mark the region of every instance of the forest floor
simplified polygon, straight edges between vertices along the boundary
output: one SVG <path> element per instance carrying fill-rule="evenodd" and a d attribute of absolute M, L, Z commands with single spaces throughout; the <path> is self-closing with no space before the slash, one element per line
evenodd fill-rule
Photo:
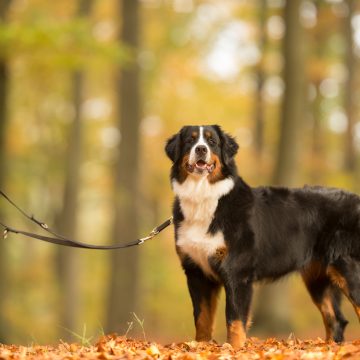
<path fill-rule="evenodd" d="M 235 352 L 229 343 L 221 345 L 205 343 L 198 343 L 194 341 L 167 345 L 135 340 L 113 335 L 103 336 L 94 346 L 83 346 L 75 343 L 71 344 L 63 342 L 56 346 L 33 346 L 29 347 L 10 345 L 0 345 L 0 359 L 108 359 L 175 359 L 186 360 L 217 359 L 274 359 L 278 360 L 285 359 L 360 359 L 360 340 L 341 344 L 327 343 L 320 339 L 314 340 L 308 340 L 290 339 L 286 340 L 270 339 L 263 341 L 256 338 L 250 338 L 242 349 Z"/>

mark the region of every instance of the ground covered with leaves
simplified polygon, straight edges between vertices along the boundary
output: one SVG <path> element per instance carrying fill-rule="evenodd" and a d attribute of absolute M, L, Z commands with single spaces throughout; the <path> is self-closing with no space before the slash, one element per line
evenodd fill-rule
<path fill-rule="evenodd" d="M 166 345 L 130 339 L 113 335 L 103 336 L 95 345 L 89 347 L 76 344 L 70 344 L 62 342 L 56 346 L 33 346 L 29 347 L 10 345 L 0 345 L 0 359 L 127 359 L 179 359 L 183 360 L 220 359 L 307 359 L 360 359 L 360 340 L 345 343 L 340 345 L 333 343 L 327 343 L 320 339 L 303 341 L 298 339 L 279 340 L 275 339 L 268 339 L 264 341 L 254 338 L 249 339 L 243 348 L 236 351 L 227 343 L 221 345 L 195 342 L 195 341 Z"/>

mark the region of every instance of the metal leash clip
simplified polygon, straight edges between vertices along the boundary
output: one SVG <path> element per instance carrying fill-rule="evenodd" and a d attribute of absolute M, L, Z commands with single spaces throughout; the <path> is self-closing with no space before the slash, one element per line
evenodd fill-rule
<path fill-rule="evenodd" d="M 159 234 L 163 228 L 161 227 L 165 224 L 163 224 L 159 226 L 154 228 L 150 233 L 148 236 L 139 239 L 138 244 L 139 245 L 143 244 L 144 242 L 151 239 L 155 236 Z M 172 216 L 166 221 L 168 221 L 168 225 L 165 226 L 165 227 L 173 223 L 173 218 Z"/>
<path fill-rule="evenodd" d="M 151 239 L 151 237 L 152 239 L 154 235 L 149 235 L 145 237 L 139 239 L 137 245 L 141 245 L 142 244 L 146 241 Z"/>
<path fill-rule="evenodd" d="M 151 231 L 149 236 L 157 236 L 155 235 L 159 234 L 159 230 L 156 228 L 158 227 L 155 228 Z"/>

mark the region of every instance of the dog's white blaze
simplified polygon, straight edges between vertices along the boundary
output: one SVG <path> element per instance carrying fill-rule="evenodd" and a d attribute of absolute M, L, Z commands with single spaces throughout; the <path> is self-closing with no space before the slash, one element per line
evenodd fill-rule
<path fill-rule="evenodd" d="M 189 162 L 190 164 L 194 164 L 196 161 L 196 154 L 195 150 L 197 146 L 202 145 L 203 145 L 207 148 L 207 152 L 205 161 L 208 162 L 210 162 L 211 158 L 211 151 L 208 145 L 205 140 L 203 132 L 204 132 L 203 126 L 200 126 L 199 129 L 199 136 L 198 140 L 193 146 L 191 149 L 189 158 Z"/>
<path fill-rule="evenodd" d="M 215 234 L 209 234 L 208 230 L 212 220 L 220 198 L 231 191 L 234 185 L 233 179 L 229 178 L 210 184 L 206 178 L 201 178 L 197 180 L 191 177 L 189 177 L 180 185 L 175 179 L 172 184 L 174 192 L 179 198 L 181 208 L 184 218 L 178 230 L 177 246 L 179 246 L 182 252 L 186 254 L 207 274 L 216 277 L 211 268 L 208 261 L 209 256 L 214 255 L 217 249 L 225 246 L 223 234 L 219 231 Z"/>

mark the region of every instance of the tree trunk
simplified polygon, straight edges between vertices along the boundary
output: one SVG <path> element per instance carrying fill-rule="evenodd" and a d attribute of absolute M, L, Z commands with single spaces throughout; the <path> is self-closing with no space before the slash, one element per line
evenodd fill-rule
<path fill-rule="evenodd" d="M 0 54 L 0 188 L 3 190 L 6 179 L 6 162 L 5 147 L 6 131 L 8 120 L 8 105 L 9 83 L 9 70 L 7 60 L 4 54 Z M 7 294 L 9 294 L 9 268 L 7 262 L 8 259 L 6 242 L 1 239 L 0 242 L 0 343 L 6 343 L 8 339 L 9 327 L 6 315 L 6 308 Z M 0 0 L 0 22 L 6 21 L 6 17 L 11 1 Z M 0 207 L 0 218 L 4 219 L 4 211 Z"/>
<path fill-rule="evenodd" d="M 6 16 L 9 8 L 11 4 L 11 0 L 0 0 L 0 21 L 3 22 L 6 20 Z"/>
<path fill-rule="evenodd" d="M 262 56 L 257 68 L 257 89 L 255 105 L 255 145 L 256 155 L 260 158 L 263 150 L 264 142 L 264 109 L 263 88 L 265 80 L 264 61 L 263 62 L 266 46 L 267 40 L 266 29 L 267 7 L 266 0 L 259 0 L 259 30 L 260 34 L 259 39 L 259 46 Z"/>
<path fill-rule="evenodd" d="M 283 44 L 284 62 L 284 75 L 285 90 L 283 99 L 280 129 L 280 137 L 276 164 L 273 178 L 276 185 L 286 185 L 291 186 L 296 184 L 299 153 L 299 143 L 302 138 L 301 131 L 304 114 L 303 115 L 304 101 L 304 50 L 302 46 L 303 42 L 303 32 L 299 17 L 300 11 L 301 0 L 288 0 L 285 4 L 285 22 L 286 30 Z M 291 330 L 288 299 L 286 289 L 287 285 L 283 283 L 274 285 L 265 285 L 260 290 L 259 299 L 266 299 L 266 301 L 260 300 L 257 307 L 254 321 L 261 326 L 260 331 L 264 331 L 268 334 L 283 334 L 287 333 Z"/>
<path fill-rule="evenodd" d="M 74 119 L 69 130 L 68 146 L 66 155 L 65 182 L 63 197 L 63 205 L 62 210 L 57 220 L 60 232 L 65 234 L 71 238 L 77 238 L 78 208 L 79 178 L 79 171 L 81 166 L 82 140 L 82 130 L 81 107 L 83 95 L 84 75 L 82 71 L 76 70 L 71 74 L 72 94 L 73 104 L 75 112 Z M 80 295 L 79 272 L 80 268 L 79 263 L 79 252 L 73 249 L 59 246 L 57 255 L 58 259 L 58 271 L 60 291 L 60 323 L 64 330 L 60 332 L 63 339 L 68 339 L 72 336 L 69 330 L 78 332 L 78 317 L 81 309 L 80 302 Z M 91 0 L 80 0 L 78 7 L 77 16 L 84 17 L 89 15 L 93 1 Z"/>
<path fill-rule="evenodd" d="M 322 132 L 322 120 L 323 114 L 321 104 L 322 106 L 323 98 L 319 90 L 320 86 L 320 82 L 316 80 L 313 84 L 316 89 L 316 97 L 313 102 L 312 107 L 312 120 L 313 124 L 312 133 L 312 145 L 311 150 L 312 154 L 311 175 L 310 174 L 311 182 L 316 184 L 321 183 L 322 174 L 319 170 L 319 165 L 321 169 L 321 162 L 322 164 L 324 153 L 323 155 Z M 321 44 L 317 45 L 321 47 Z"/>
<path fill-rule="evenodd" d="M 324 99 L 323 95 L 321 94 L 320 87 L 322 81 L 324 80 L 325 74 L 318 71 L 312 77 L 312 83 L 316 92 L 316 96 L 311 105 L 312 121 L 313 128 L 312 129 L 312 138 L 311 155 L 312 157 L 310 178 L 312 183 L 317 184 L 321 184 L 323 177 L 323 173 L 321 170 L 324 157 L 323 130 L 323 126 L 324 116 L 322 106 Z M 316 57 L 316 62 L 325 61 L 327 54 L 326 55 L 327 50 L 325 45 L 328 38 L 328 30 L 326 26 L 319 24 L 314 35 L 314 38 L 312 42 L 314 47 L 313 52 Z M 315 2 L 315 4 L 319 18 L 323 17 L 321 13 L 324 6 L 323 0 L 319 0 Z"/>
<path fill-rule="evenodd" d="M 139 126 L 141 114 L 141 103 L 139 78 L 140 72 L 135 58 L 133 62 L 121 70 L 120 79 L 117 84 L 119 97 L 118 102 L 120 107 L 119 126 L 121 141 L 119 145 L 119 155 L 115 167 L 114 212 L 113 237 L 115 241 L 121 239 L 125 242 L 132 241 L 138 237 L 138 212 L 137 205 L 138 201 L 139 151 Z M 128 323 L 132 317 L 131 313 L 136 311 L 138 278 L 138 249 L 131 248 L 126 250 L 112 252 L 107 326 L 107 331 L 116 331 L 121 334 L 125 333 Z M 139 45 L 139 2 L 135 0 L 121 0 L 122 28 L 120 41 L 131 48 L 136 56 Z"/>
<path fill-rule="evenodd" d="M 346 84 L 344 90 L 344 105 L 348 123 L 347 124 L 347 130 L 345 136 L 345 150 L 344 169 L 348 171 L 354 171 L 356 167 L 356 155 L 354 141 L 355 110 L 356 85 L 355 72 L 356 60 L 354 52 L 354 46 L 353 31 L 351 22 L 354 14 L 355 2 L 354 0 L 345 0 L 348 8 L 348 14 L 345 19 L 345 42 L 346 46 L 345 59 L 345 65 L 348 71 Z"/>
<path fill-rule="evenodd" d="M 284 75 L 285 91 L 283 99 L 280 129 L 280 136 L 277 157 L 273 179 L 274 184 L 291 186 L 295 184 L 298 174 L 298 170 L 299 147 L 302 136 L 301 132 L 304 115 L 303 109 L 305 104 L 304 92 L 305 88 L 304 55 L 304 47 L 303 30 L 300 21 L 300 10 L 301 0 L 292 0 L 285 3 L 285 25 L 286 29 L 283 46 L 284 60 Z"/>

